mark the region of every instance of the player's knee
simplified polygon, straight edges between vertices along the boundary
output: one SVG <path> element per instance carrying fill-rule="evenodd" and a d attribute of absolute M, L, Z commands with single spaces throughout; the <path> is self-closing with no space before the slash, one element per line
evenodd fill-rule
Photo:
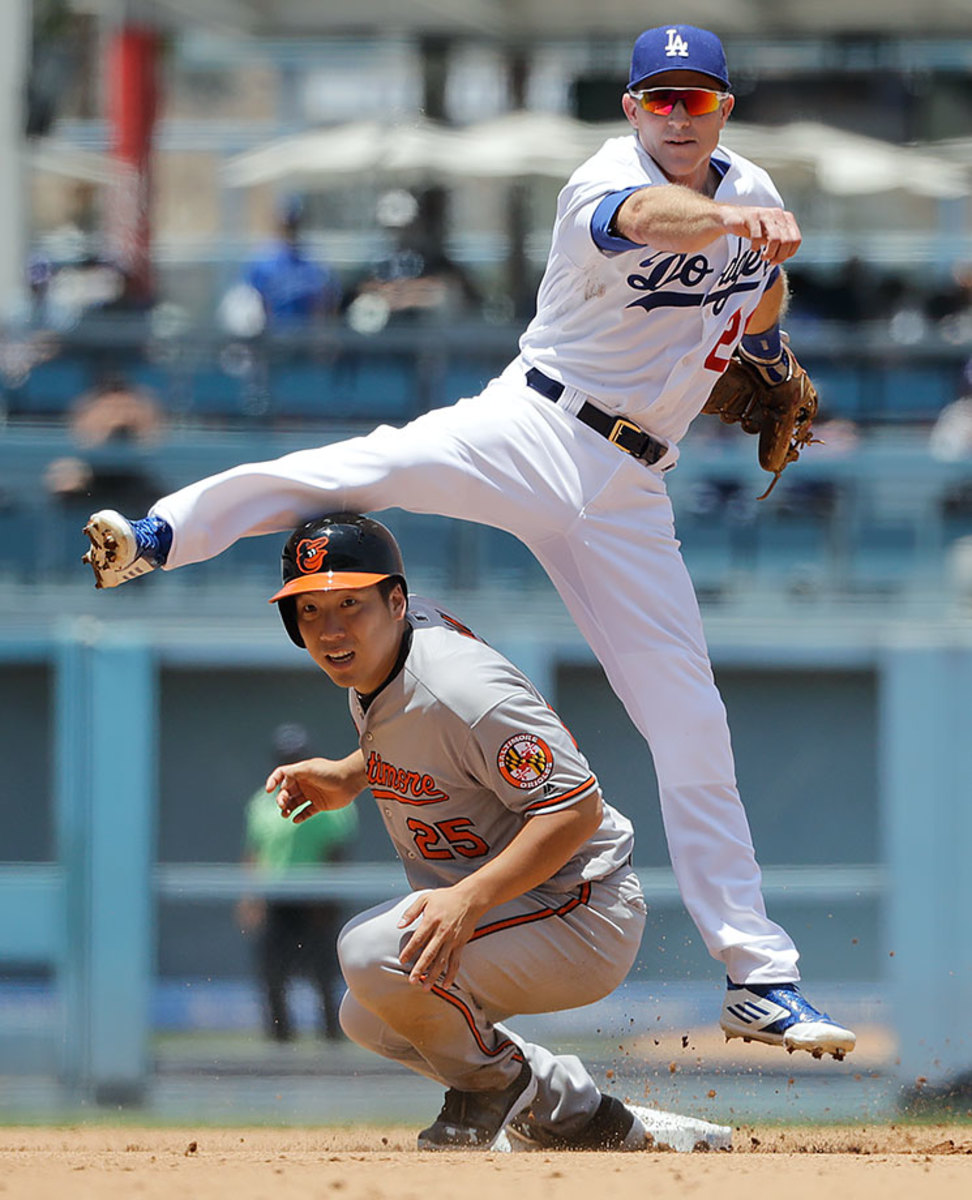
<path fill-rule="evenodd" d="M 379 915 L 368 919 L 356 918 L 346 925 L 339 936 L 337 948 L 342 973 L 350 992 L 368 996 L 381 989 L 382 976 L 388 976 L 389 970 L 401 969 L 397 959 L 401 940 L 401 932 L 388 928 L 388 922 Z"/>
<path fill-rule="evenodd" d="M 349 988 L 354 989 L 355 980 L 359 978 L 362 972 L 369 970 L 373 960 L 372 947 L 362 927 L 351 922 L 342 929 L 337 942 L 337 950 L 340 967 L 345 980 Z"/>
<path fill-rule="evenodd" d="M 349 990 L 343 997 L 339 1012 L 339 1022 L 342 1030 L 350 1040 L 366 1049 L 376 1051 L 378 1043 L 376 1028 L 377 1019 L 356 1000 Z"/>

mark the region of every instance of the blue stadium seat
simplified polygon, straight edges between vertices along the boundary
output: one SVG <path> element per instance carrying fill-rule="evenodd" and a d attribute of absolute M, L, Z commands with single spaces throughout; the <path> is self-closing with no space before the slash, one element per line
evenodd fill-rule
<path fill-rule="evenodd" d="M 89 360 L 73 357 L 59 357 L 34 366 L 25 382 L 20 387 L 9 389 L 8 396 L 11 411 L 30 415 L 50 415 L 65 412 L 77 398 L 90 388 L 94 380 L 92 365 Z"/>
<path fill-rule="evenodd" d="M 515 537 L 503 531 L 487 526 L 477 526 L 479 549 L 479 573 L 481 583 L 487 586 L 501 584 L 519 587 L 541 584 L 548 578 L 542 567 L 529 549 Z"/>
<path fill-rule="evenodd" d="M 839 418 L 858 420 L 866 414 L 866 398 L 860 373 L 856 367 L 808 361 L 803 364 L 808 371 L 818 392 L 822 416 L 826 419 Z"/>
<path fill-rule="evenodd" d="M 272 415 L 289 417 L 356 418 L 375 420 L 405 420 L 419 411 L 414 368 L 410 356 L 370 358 L 364 355 L 348 354 L 331 363 L 296 361 L 272 365 L 268 374 Z"/>
<path fill-rule="evenodd" d="M 901 420 L 932 420 L 945 405 L 956 399 L 956 384 L 951 372 L 925 366 L 911 367 L 896 364 L 878 372 L 880 386 L 873 415 L 879 418 L 889 417 Z"/>
<path fill-rule="evenodd" d="M 244 401 L 248 385 L 244 380 L 223 370 L 216 364 L 204 364 L 190 371 L 185 383 L 189 399 L 186 410 L 195 415 L 218 415 L 241 417 L 245 414 Z"/>
<path fill-rule="evenodd" d="M 44 563 L 38 560 L 38 516 L 36 510 L 4 500 L 0 504 L 0 573 L 20 578 L 31 578 L 42 572 Z"/>
<path fill-rule="evenodd" d="M 444 373 L 441 390 L 441 395 L 436 398 L 436 406 L 444 406 L 452 403 L 461 398 L 475 396 L 479 394 L 490 380 L 500 373 L 507 362 L 491 358 L 482 360 L 476 359 L 450 362 Z"/>

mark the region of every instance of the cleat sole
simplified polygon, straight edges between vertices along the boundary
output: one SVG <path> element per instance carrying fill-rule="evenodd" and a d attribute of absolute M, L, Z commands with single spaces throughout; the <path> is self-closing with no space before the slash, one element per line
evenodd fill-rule
<path fill-rule="evenodd" d="M 113 588 L 154 569 L 151 563 L 142 558 L 134 557 L 123 566 L 119 562 L 137 554 L 134 537 L 127 539 L 119 534 L 113 525 L 127 528 L 128 523 L 121 515 L 109 510 L 103 510 L 90 518 L 83 528 L 83 532 L 91 544 L 81 561 L 93 569 L 96 588 Z"/>

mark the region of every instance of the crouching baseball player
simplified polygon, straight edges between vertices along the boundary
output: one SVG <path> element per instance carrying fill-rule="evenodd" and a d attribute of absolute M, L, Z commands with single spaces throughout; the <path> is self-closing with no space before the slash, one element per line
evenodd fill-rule
<path fill-rule="evenodd" d="M 556 1148 L 637 1149 L 663 1142 L 681 1149 L 728 1146 L 731 1130 L 700 1121 L 634 1108 L 601 1093 L 579 1059 L 527 1043 L 501 1023 L 514 1014 L 574 1008 L 602 998 L 619 985 L 635 960 L 645 921 L 644 897 L 631 865 L 633 834 L 630 821 L 602 801 L 597 781 L 561 721 L 522 674 L 449 614 L 407 594 L 398 543 L 382 524 L 355 514 L 331 514 L 300 526 L 283 549 L 283 586 L 274 597 L 289 635 L 337 685 L 347 688 L 360 748 L 342 760 L 313 759 L 276 767 L 267 782 L 284 816 L 301 823 L 320 811 L 344 807 L 370 787 L 412 889 L 408 895 L 370 909 L 347 923 L 337 945 L 348 990 L 339 1013 L 343 1029 L 353 1041 L 447 1086 L 442 1112 L 418 1137 L 419 1149 Z"/>

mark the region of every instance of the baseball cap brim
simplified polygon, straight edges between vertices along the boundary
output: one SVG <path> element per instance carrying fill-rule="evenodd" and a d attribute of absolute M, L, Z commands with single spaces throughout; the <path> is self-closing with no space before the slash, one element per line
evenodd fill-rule
<path fill-rule="evenodd" d="M 328 591 L 363 588 L 374 585 L 384 579 L 389 578 L 389 574 L 382 574 L 351 572 L 322 572 L 298 577 L 290 581 L 279 590 L 268 602 L 273 603 L 292 595 L 315 591 Z"/>

